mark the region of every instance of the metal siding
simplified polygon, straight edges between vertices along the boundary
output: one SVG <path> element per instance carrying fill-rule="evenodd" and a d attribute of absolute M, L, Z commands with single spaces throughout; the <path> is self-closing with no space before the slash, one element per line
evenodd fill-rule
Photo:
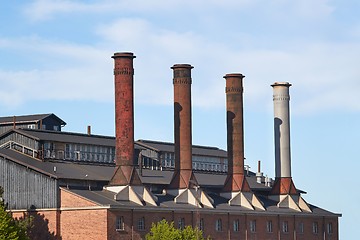
<path fill-rule="evenodd" d="M 10 161 L 0 157 L 0 184 L 4 189 L 4 195 L 3 197 L 8 204 L 8 209 L 14 209 L 45 208 L 56 208 L 58 205 L 58 184 L 56 180 Z"/>

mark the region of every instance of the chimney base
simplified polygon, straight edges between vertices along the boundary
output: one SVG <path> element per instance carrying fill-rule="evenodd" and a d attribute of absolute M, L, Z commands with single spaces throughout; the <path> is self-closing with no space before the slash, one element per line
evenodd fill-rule
<path fill-rule="evenodd" d="M 251 190 L 246 178 L 243 174 L 231 174 L 229 175 L 228 175 L 226 180 L 225 181 L 223 189 L 223 192 L 240 192 L 238 191 L 245 192 L 251 192 Z"/>
<path fill-rule="evenodd" d="M 291 177 L 279 177 L 277 178 L 276 178 L 271 191 L 270 194 L 271 195 L 285 195 L 289 194 L 290 195 L 299 195 L 293 182 Z"/>
<path fill-rule="evenodd" d="M 140 178 L 138 173 L 133 166 L 123 166 L 119 165 L 121 166 L 116 166 L 114 175 L 113 176 L 109 184 L 109 185 L 114 186 L 123 186 L 127 185 L 136 186 L 142 186 L 142 182 Z"/>
<path fill-rule="evenodd" d="M 169 185 L 168 189 L 185 189 L 190 188 L 190 189 L 198 187 L 198 183 L 194 174 L 192 171 L 193 170 L 175 170 L 171 181 Z"/>

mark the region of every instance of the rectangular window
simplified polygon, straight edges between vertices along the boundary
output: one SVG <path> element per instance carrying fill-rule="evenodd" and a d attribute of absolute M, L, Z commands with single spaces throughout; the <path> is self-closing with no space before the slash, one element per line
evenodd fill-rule
<path fill-rule="evenodd" d="M 304 223 L 302 222 L 301 221 L 298 225 L 298 232 L 301 234 L 305 233 L 304 232 Z"/>
<path fill-rule="evenodd" d="M 328 234 L 332 234 L 333 232 L 333 227 L 331 222 L 327 224 L 327 230 Z"/>
<path fill-rule="evenodd" d="M 240 224 L 239 219 L 235 219 L 237 220 L 234 220 L 233 225 L 233 230 L 234 232 L 238 232 L 239 230 L 239 226 Z"/>
<path fill-rule="evenodd" d="M 138 230 L 143 231 L 145 230 L 145 221 L 144 217 L 143 217 L 139 219 L 138 222 Z"/>
<path fill-rule="evenodd" d="M 204 220 L 202 217 L 199 222 L 199 230 L 202 230 L 203 232 L 204 228 Z"/>
<path fill-rule="evenodd" d="M 122 216 L 117 216 L 116 219 L 116 231 L 123 231 L 124 229 L 124 217 Z"/>
<path fill-rule="evenodd" d="M 180 218 L 178 221 L 178 228 L 182 230 L 183 229 L 185 228 L 185 219 L 184 218 Z"/>
<path fill-rule="evenodd" d="M 314 234 L 318 234 L 318 223 L 317 222 L 313 222 L 313 232 Z"/>
<path fill-rule="evenodd" d="M 256 220 L 251 220 L 250 223 L 250 232 L 255 233 L 256 231 Z"/>
<path fill-rule="evenodd" d="M 284 221 L 282 225 L 282 230 L 284 233 L 288 233 L 289 232 L 288 225 L 288 221 Z"/>
<path fill-rule="evenodd" d="M 273 231 L 273 227 L 271 219 L 270 221 L 267 221 L 267 226 L 266 224 L 267 230 L 268 233 L 272 233 Z"/>
<path fill-rule="evenodd" d="M 216 227 L 215 225 L 216 231 L 222 231 L 222 220 L 221 219 L 217 219 L 216 222 Z"/>

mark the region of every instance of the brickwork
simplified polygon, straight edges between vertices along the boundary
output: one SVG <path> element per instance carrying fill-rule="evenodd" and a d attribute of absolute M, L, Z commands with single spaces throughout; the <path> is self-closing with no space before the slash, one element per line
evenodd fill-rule
<path fill-rule="evenodd" d="M 60 212 L 56 210 L 51 210 L 47 211 L 29 211 L 13 212 L 12 215 L 14 218 L 21 219 L 31 216 L 33 220 L 33 225 L 34 227 L 31 234 L 31 237 L 35 239 L 49 239 L 50 236 L 54 238 L 51 239 L 58 239 L 61 234 L 60 229 Z"/>
<path fill-rule="evenodd" d="M 92 240 L 98 240 L 107 239 L 107 231 L 108 233 L 107 224 L 107 209 L 95 209 L 91 210 L 84 210 L 62 211 L 60 217 L 61 225 L 61 236 L 63 240 L 77 240 L 81 239 Z"/>
<path fill-rule="evenodd" d="M 86 199 L 69 192 L 63 189 L 60 189 L 61 207 L 64 208 L 68 207 L 70 208 L 96 206 L 98 205 Z"/>

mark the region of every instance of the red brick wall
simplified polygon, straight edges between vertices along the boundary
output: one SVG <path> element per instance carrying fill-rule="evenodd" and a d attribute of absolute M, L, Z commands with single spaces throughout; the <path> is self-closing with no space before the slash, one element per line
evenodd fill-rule
<path fill-rule="evenodd" d="M 33 219 L 33 224 L 34 228 L 31 232 L 31 236 L 34 238 L 41 239 L 47 239 L 51 236 L 53 237 L 60 236 L 60 222 L 59 220 L 60 212 L 55 210 L 51 210 L 47 211 L 31 211 L 13 212 L 12 215 L 13 217 L 18 219 L 22 219 L 25 217 L 31 216 Z"/>
<path fill-rule="evenodd" d="M 295 235 L 297 240 L 312 240 L 323 239 L 325 229 L 325 240 L 338 240 L 338 223 L 336 217 L 331 218 L 315 217 L 310 214 L 302 217 L 296 216 L 274 215 L 244 214 L 240 215 L 219 213 L 203 213 L 201 211 L 187 212 L 142 212 L 136 211 L 132 213 L 131 211 L 118 211 L 110 210 L 108 216 L 109 239 L 131 239 L 131 235 L 135 239 L 140 239 L 146 235 L 150 230 L 152 222 L 157 222 L 164 218 L 170 222 L 174 220 L 174 226 L 178 228 L 178 221 L 181 217 L 185 219 L 185 225 L 192 225 L 194 228 L 202 217 L 204 221 L 204 237 L 209 236 L 213 239 L 238 239 L 259 240 L 271 240 L 276 239 L 289 240 L 293 240 Z M 125 231 L 121 233 L 115 231 L 115 220 L 117 216 L 125 216 Z M 145 217 L 145 231 L 138 231 L 137 226 L 138 218 Z M 222 231 L 216 231 L 215 224 L 217 219 L 222 219 Z M 250 232 L 250 221 L 256 220 L 256 232 Z M 233 221 L 239 219 L 239 232 L 233 230 Z M 332 222 L 333 234 L 327 234 L 327 223 Z M 272 221 L 272 232 L 267 232 L 267 221 Z M 313 233 L 313 222 L 318 222 L 318 233 Z M 301 221 L 304 225 L 304 232 L 300 234 L 298 225 Z M 287 221 L 288 232 L 284 232 L 282 224 Z"/>
<path fill-rule="evenodd" d="M 84 207 L 97 206 L 96 204 L 88 200 L 74 194 L 63 189 L 60 189 L 61 206 L 62 208 L 67 207 L 71 208 L 78 207 Z"/>
<path fill-rule="evenodd" d="M 94 209 L 92 210 L 72 210 L 62 211 L 60 216 L 61 224 L 61 236 L 63 240 L 80 240 L 84 239 L 89 240 L 98 240 L 107 239 L 107 209 Z"/>

